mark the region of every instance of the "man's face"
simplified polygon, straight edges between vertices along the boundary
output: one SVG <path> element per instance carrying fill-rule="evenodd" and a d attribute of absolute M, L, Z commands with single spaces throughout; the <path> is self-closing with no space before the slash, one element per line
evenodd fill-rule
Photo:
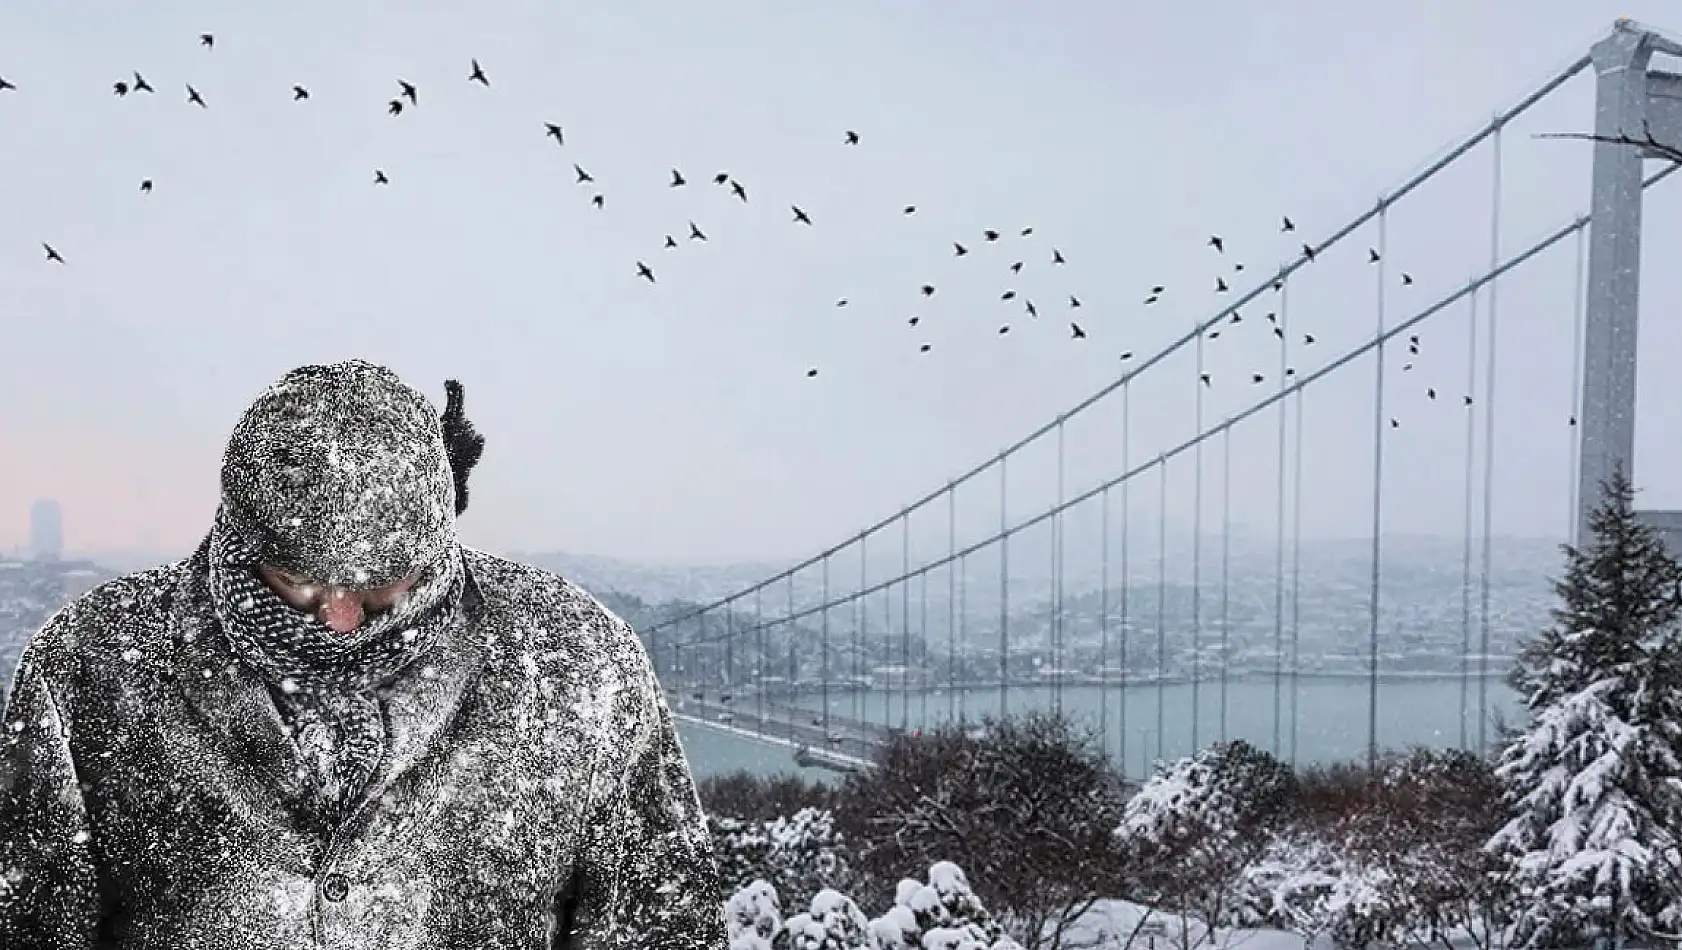
<path fill-rule="evenodd" d="M 354 632 L 369 614 L 377 614 L 390 609 L 415 586 L 421 573 L 417 571 L 395 583 L 380 587 L 356 590 L 332 586 L 297 577 L 279 569 L 264 567 L 258 572 L 268 586 L 290 606 L 301 612 L 313 614 L 325 625 L 337 633 L 346 634 Z"/>

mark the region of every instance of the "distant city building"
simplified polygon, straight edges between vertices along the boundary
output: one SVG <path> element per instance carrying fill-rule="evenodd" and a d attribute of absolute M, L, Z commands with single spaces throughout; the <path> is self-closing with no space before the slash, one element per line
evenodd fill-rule
<path fill-rule="evenodd" d="M 53 499 L 41 499 L 32 504 L 30 522 L 30 556 L 33 560 L 55 562 L 63 559 L 63 523 L 60 505 Z"/>

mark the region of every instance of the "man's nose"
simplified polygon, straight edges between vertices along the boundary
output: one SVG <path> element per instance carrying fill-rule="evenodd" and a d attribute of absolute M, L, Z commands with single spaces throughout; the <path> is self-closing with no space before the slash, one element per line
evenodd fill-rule
<path fill-rule="evenodd" d="M 364 611 L 359 597 L 349 592 L 330 587 L 318 613 L 320 621 L 339 634 L 348 633 L 355 630 L 363 621 Z"/>

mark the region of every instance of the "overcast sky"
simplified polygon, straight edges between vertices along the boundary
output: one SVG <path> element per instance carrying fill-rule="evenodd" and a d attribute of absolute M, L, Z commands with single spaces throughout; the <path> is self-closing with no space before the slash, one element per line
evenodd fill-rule
<path fill-rule="evenodd" d="M 469 542 L 495 550 L 563 550 L 660 561 L 780 560 L 829 545 L 996 452 L 1118 376 L 1121 352 L 1152 353 L 1217 308 L 1216 276 L 1241 292 L 1587 50 L 1619 14 L 1682 28 L 1661 0 L 1405 0 L 1148 4 L 906 0 L 553 3 L 513 0 L 236 5 L 202 0 L 101 7 L 23 0 L 0 7 L 0 127 L 0 545 L 23 542 L 31 499 L 61 500 L 71 549 L 187 550 L 208 527 L 222 442 L 249 399 L 291 366 L 355 356 L 387 364 L 442 403 L 442 380 L 460 377 L 488 445 L 462 529 Z M 1574 267 L 1570 241 L 1500 286 L 1496 531 L 1547 535 L 1568 523 Z M 1387 357 L 1385 518 L 1392 531 L 1462 530 L 1468 309 L 1460 304 L 1423 326 L 1421 354 Z M 1478 150 L 1387 218 L 1386 317 L 1407 318 L 1488 265 L 1493 157 Z M 1305 396 L 1305 533 L 1351 537 L 1368 531 L 1374 378 L 1365 360 Z M 1591 128 L 1592 74 L 1587 72 L 1505 135 L 1501 246 L 1516 251 L 1584 207 L 1589 146 L 1531 135 Z M 1369 227 L 1293 283 L 1287 361 L 1302 374 L 1371 334 L 1377 314 Z M 1205 421 L 1245 408 L 1277 382 L 1280 346 L 1266 333 L 1271 294 L 1205 347 Z M 1649 357 L 1641 380 L 1640 471 L 1646 505 L 1682 506 L 1682 386 Z M 1682 327 L 1660 302 L 1682 292 L 1681 185 L 1664 184 L 1648 201 L 1643 351 L 1676 352 Z M 1193 434 L 1197 372 L 1190 349 L 1132 386 L 1128 454 L 1134 464 Z M 1233 519 L 1261 533 L 1275 520 L 1277 416 L 1268 412 L 1233 436 Z M 1067 424 L 1064 482 L 1071 493 L 1121 470 L 1120 399 Z M 1010 468 L 1012 517 L 1055 497 L 1055 441 Z M 997 525 L 997 477 L 962 494 L 965 533 Z M 1205 453 L 1204 519 L 1220 518 L 1221 442 Z M 1170 469 L 1170 512 L 1190 512 L 1190 463 Z M 158 92 L 117 98 L 110 85 L 139 69 Z M 400 77 L 419 87 L 419 105 L 387 116 Z M 710 182 L 722 170 L 746 186 L 746 205 Z M 1155 481 L 1131 492 L 1135 512 L 1157 507 Z M 467 82 L 470 58 L 484 64 L 490 88 Z M 574 161 L 596 176 L 594 188 L 574 183 Z M 544 136 L 545 121 L 565 127 L 564 146 Z M 209 108 L 186 104 L 190 82 Z"/>

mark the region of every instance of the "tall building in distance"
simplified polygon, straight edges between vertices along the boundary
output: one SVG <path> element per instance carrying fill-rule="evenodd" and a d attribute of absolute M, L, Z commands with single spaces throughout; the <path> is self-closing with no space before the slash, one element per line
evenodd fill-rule
<path fill-rule="evenodd" d="M 40 499 L 32 504 L 30 520 L 30 556 L 33 560 L 55 562 L 63 559 L 63 523 L 61 507 L 57 501 L 50 499 Z"/>

